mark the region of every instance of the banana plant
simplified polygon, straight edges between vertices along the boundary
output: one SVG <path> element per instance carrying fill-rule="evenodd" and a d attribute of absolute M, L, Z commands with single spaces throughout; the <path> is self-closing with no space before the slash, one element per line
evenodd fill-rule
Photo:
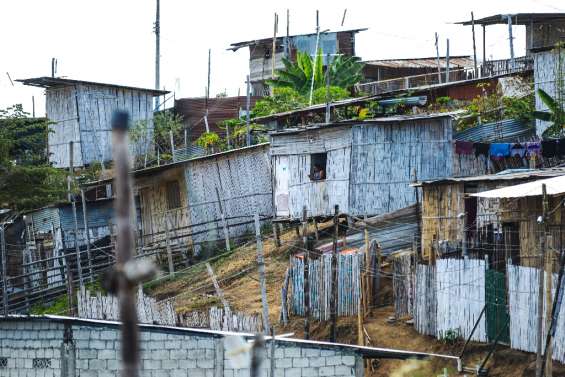
<path fill-rule="evenodd" d="M 548 93 L 541 89 L 538 89 L 537 92 L 541 100 L 547 107 L 549 111 L 534 111 L 533 115 L 537 119 L 553 123 L 543 132 L 543 136 L 547 137 L 550 136 L 557 136 L 561 135 L 565 126 L 565 112 L 561 103 L 555 99 L 551 97 Z"/>

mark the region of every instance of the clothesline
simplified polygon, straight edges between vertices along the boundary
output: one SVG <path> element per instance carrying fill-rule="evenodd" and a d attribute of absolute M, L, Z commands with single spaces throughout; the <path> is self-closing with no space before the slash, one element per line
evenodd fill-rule
<path fill-rule="evenodd" d="M 487 143 L 463 141 L 455 141 L 455 150 L 457 154 L 466 155 L 473 155 L 478 156 L 483 155 L 495 159 L 501 159 L 506 157 L 531 158 L 537 158 L 542 157 L 546 158 L 559 157 L 565 157 L 565 138 L 557 139 L 539 141 L 516 143 Z"/>

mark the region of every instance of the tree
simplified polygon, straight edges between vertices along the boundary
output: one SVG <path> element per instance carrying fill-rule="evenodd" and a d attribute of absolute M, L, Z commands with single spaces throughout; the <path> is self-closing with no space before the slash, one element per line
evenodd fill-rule
<path fill-rule="evenodd" d="M 18 210 L 32 209 L 64 200 L 66 193 L 66 173 L 50 166 L 47 159 L 46 150 L 46 142 L 49 122 L 45 119 L 28 118 L 28 114 L 24 112 L 21 105 L 16 105 L 0 111 L 0 207 L 6 207 Z"/>
<path fill-rule="evenodd" d="M 305 96 L 309 94 L 312 83 L 312 76 L 314 81 L 314 90 L 326 85 L 322 59 L 323 53 L 321 48 L 314 59 L 308 53 L 297 51 L 296 62 L 293 62 L 286 58 L 283 58 L 284 70 L 277 71 L 277 78 L 267 82 L 275 88 L 292 88 L 301 95 Z M 363 65 L 357 57 L 347 57 L 340 55 L 333 57 L 327 68 L 331 85 L 343 88 L 348 89 L 362 80 L 362 73 Z"/>
<path fill-rule="evenodd" d="M 560 136 L 565 126 L 565 112 L 563 106 L 563 104 L 553 98 L 542 89 L 538 89 L 537 92 L 543 103 L 548 107 L 548 111 L 533 111 L 534 118 L 544 121 L 553 123 L 543 132 L 543 136 Z"/>

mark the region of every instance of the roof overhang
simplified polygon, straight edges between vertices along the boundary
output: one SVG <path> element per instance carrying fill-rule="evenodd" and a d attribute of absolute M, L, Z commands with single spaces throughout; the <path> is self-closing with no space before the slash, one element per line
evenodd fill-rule
<path fill-rule="evenodd" d="M 565 13 L 518 13 L 516 14 L 499 14 L 479 19 L 465 21 L 455 22 L 455 24 L 468 25 L 483 25 L 508 24 L 508 16 L 512 16 L 512 25 L 529 25 L 532 23 L 548 22 L 560 20 L 565 22 Z"/>
<path fill-rule="evenodd" d="M 119 88 L 131 90 L 142 91 L 151 93 L 154 96 L 164 95 L 170 93 L 170 91 L 160 90 L 154 89 L 120 85 L 88 81 L 43 76 L 43 77 L 24 79 L 17 79 L 16 81 L 28 86 L 34 86 L 48 89 L 65 87 L 79 85 L 88 85 L 108 87 Z"/>
<path fill-rule="evenodd" d="M 538 180 L 531 182 L 501 188 L 482 192 L 470 195 L 472 196 L 484 198 L 521 198 L 539 196 L 543 195 L 543 185 L 545 185 L 547 195 L 552 196 L 565 194 L 565 175 L 560 176 L 547 179 Z"/>

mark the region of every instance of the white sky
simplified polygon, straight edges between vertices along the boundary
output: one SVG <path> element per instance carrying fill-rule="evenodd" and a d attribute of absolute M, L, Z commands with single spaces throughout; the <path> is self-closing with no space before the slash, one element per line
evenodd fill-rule
<path fill-rule="evenodd" d="M 248 48 L 236 52 L 226 51 L 229 43 L 272 36 L 273 12 L 279 12 L 279 32 L 286 31 L 286 8 L 290 9 L 290 34 L 313 32 L 315 27 L 315 10 L 319 8 L 321 29 L 334 29 L 340 26 L 343 10 L 348 7 L 344 27 L 351 28 L 369 27 L 368 31 L 357 34 L 356 53 L 364 59 L 401 58 L 435 56 L 434 31 L 440 34 L 440 53 L 445 55 L 445 39 L 450 38 L 450 55 L 472 55 L 471 28 L 449 23 L 470 19 L 471 10 L 479 18 L 501 13 L 536 12 L 565 12 L 564 0 L 478 0 L 466 2 L 460 0 L 344 1 L 293 0 L 199 1 L 161 0 L 161 85 L 168 90 L 176 90 L 176 97 L 203 96 L 207 78 L 207 49 L 212 48 L 211 95 L 227 90 L 228 95 L 245 94 L 245 77 L 248 72 Z M 37 116 L 45 114 L 43 89 L 22 86 L 15 82 L 11 85 L 6 72 L 14 79 L 50 75 L 51 57 L 58 58 L 58 75 L 74 79 L 96 81 L 153 88 L 155 41 L 152 29 L 155 16 L 155 0 L 1 0 L 0 5 L 0 30 L 2 51 L 0 55 L 0 109 L 21 102 L 27 112 L 31 112 L 31 97 L 35 96 Z M 509 58 L 507 27 L 503 25 L 487 26 L 487 58 Z M 514 27 L 516 56 L 524 54 L 524 27 Z M 482 29 L 477 28 L 477 55 L 482 58 Z"/>

